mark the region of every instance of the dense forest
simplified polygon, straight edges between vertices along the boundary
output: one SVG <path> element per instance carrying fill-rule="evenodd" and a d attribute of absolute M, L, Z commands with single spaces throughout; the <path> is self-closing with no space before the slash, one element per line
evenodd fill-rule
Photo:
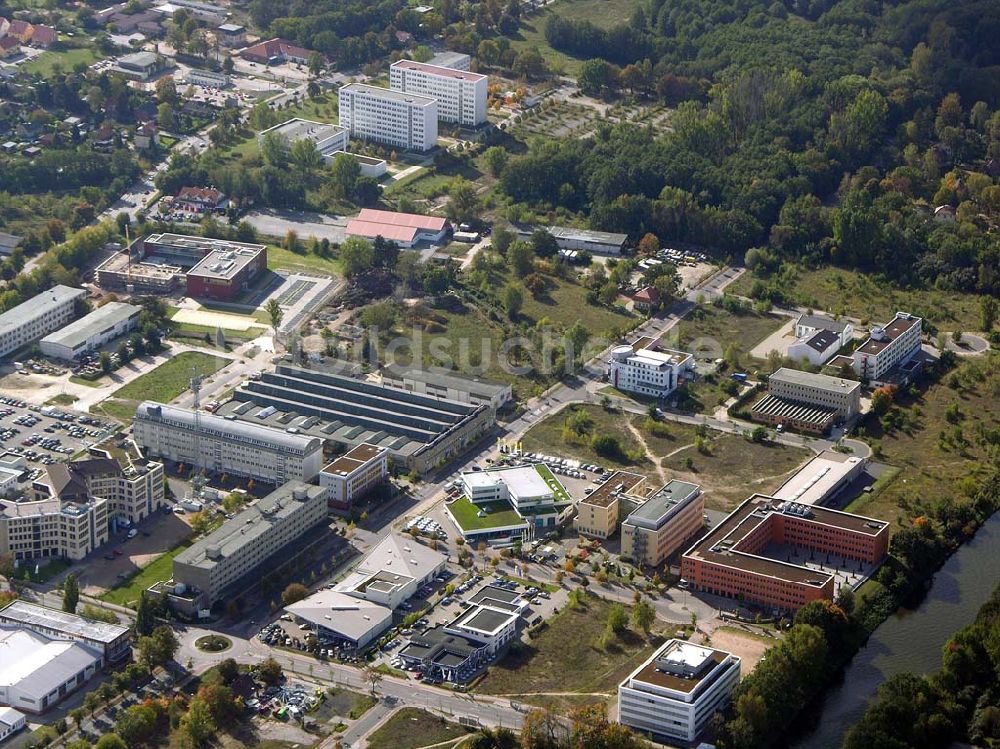
<path fill-rule="evenodd" d="M 591 141 L 533 142 L 527 154 L 510 160 L 501 181 L 508 198 L 540 210 L 559 208 L 576 212 L 594 228 L 625 231 L 637 239 L 649 230 L 665 241 L 691 241 L 747 261 L 761 279 L 754 294 L 774 302 L 782 302 L 783 284 L 772 282 L 785 262 L 833 263 L 886 275 L 903 284 L 989 293 L 1000 293 L 1000 247 L 995 230 L 1000 211 L 1000 44 L 1000 4 L 990 0 L 955 3 L 939 0 L 884 4 L 860 0 L 773 3 L 721 0 L 650 1 L 637 7 L 629 24 L 605 30 L 567 15 L 548 15 L 545 38 L 555 48 L 587 59 L 579 75 L 580 88 L 591 95 L 663 101 L 677 108 L 666 136 L 636 125 L 601 126 Z"/>

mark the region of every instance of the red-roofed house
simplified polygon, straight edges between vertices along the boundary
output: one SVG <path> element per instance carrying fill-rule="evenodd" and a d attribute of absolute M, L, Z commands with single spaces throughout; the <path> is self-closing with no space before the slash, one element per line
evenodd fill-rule
<path fill-rule="evenodd" d="M 349 221 L 346 230 L 347 237 L 356 236 L 371 240 L 379 237 L 396 242 L 400 247 L 409 248 L 420 242 L 436 243 L 442 240 L 451 228 L 449 223 L 445 218 L 363 208 L 358 217 Z"/>
<path fill-rule="evenodd" d="M 658 292 L 655 287 L 647 286 L 635 292 L 631 297 L 635 310 L 649 313 L 654 307 L 658 305 L 660 300 Z"/>
<path fill-rule="evenodd" d="M 30 40 L 31 45 L 37 47 L 46 48 L 58 40 L 58 33 L 53 27 L 42 25 L 34 25 L 32 29 Z"/>
<path fill-rule="evenodd" d="M 12 36 L 5 36 L 0 39 L 0 59 L 11 57 L 19 53 L 21 46 L 19 40 Z"/>
<path fill-rule="evenodd" d="M 311 52 L 304 48 L 290 41 L 280 38 L 274 38 L 251 46 L 242 51 L 241 56 L 248 61 L 266 64 L 279 64 L 287 62 L 306 63 Z"/>
<path fill-rule="evenodd" d="M 176 196 L 174 203 L 175 208 L 192 213 L 208 213 L 213 212 L 220 213 L 225 211 L 229 203 L 228 199 L 225 194 L 215 188 L 183 187 Z"/>

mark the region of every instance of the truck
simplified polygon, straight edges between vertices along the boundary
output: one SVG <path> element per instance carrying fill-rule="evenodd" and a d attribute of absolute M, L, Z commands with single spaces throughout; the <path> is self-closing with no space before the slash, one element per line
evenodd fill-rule
<path fill-rule="evenodd" d="M 741 383 L 745 383 L 748 379 L 748 373 L 735 372 L 730 375 L 732 379 L 736 381 Z"/>

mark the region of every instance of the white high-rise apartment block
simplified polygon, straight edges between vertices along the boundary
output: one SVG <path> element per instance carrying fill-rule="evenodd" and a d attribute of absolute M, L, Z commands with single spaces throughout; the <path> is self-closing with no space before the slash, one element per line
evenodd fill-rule
<path fill-rule="evenodd" d="M 898 365 L 905 364 L 919 351 L 922 329 L 922 318 L 905 312 L 897 312 L 892 320 L 883 326 L 872 328 L 868 338 L 855 350 L 853 356 L 855 373 L 875 386 L 881 381 L 884 375 Z"/>
<path fill-rule="evenodd" d="M 475 127 L 487 122 L 487 76 L 481 74 L 408 60 L 400 60 L 390 65 L 390 87 L 394 90 L 437 98 L 438 119 L 470 127 Z"/>
<path fill-rule="evenodd" d="M 678 640 L 671 640 L 619 685 L 619 722 L 637 731 L 672 742 L 693 742 L 714 713 L 727 705 L 740 674 L 740 658 L 727 652 Z"/>
<path fill-rule="evenodd" d="M 356 83 L 351 83 L 339 88 L 339 109 L 340 125 L 346 128 L 352 138 L 380 143 L 397 148 L 416 151 L 428 151 L 436 146 L 438 132 L 437 125 L 438 115 L 437 100 L 433 97 Z"/>

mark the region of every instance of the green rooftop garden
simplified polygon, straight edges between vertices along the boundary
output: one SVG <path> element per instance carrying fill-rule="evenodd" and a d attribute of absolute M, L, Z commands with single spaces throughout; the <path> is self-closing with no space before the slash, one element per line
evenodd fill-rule
<path fill-rule="evenodd" d="M 514 510 L 510 502 L 504 500 L 486 503 L 474 504 L 467 496 L 463 496 L 447 506 L 451 513 L 463 531 L 476 531 L 519 525 L 525 523 Z M 480 510 L 485 511 L 485 515 L 480 518 L 479 514 Z"/>
<path fill-rule="evenodd" d="M 571 502 L 572 499 L 562 484 L 545 464 L 535 464 L 535 469 L 537 472 L 547 484 L 554 494 L 555 502 L 560 504 Z"/>

